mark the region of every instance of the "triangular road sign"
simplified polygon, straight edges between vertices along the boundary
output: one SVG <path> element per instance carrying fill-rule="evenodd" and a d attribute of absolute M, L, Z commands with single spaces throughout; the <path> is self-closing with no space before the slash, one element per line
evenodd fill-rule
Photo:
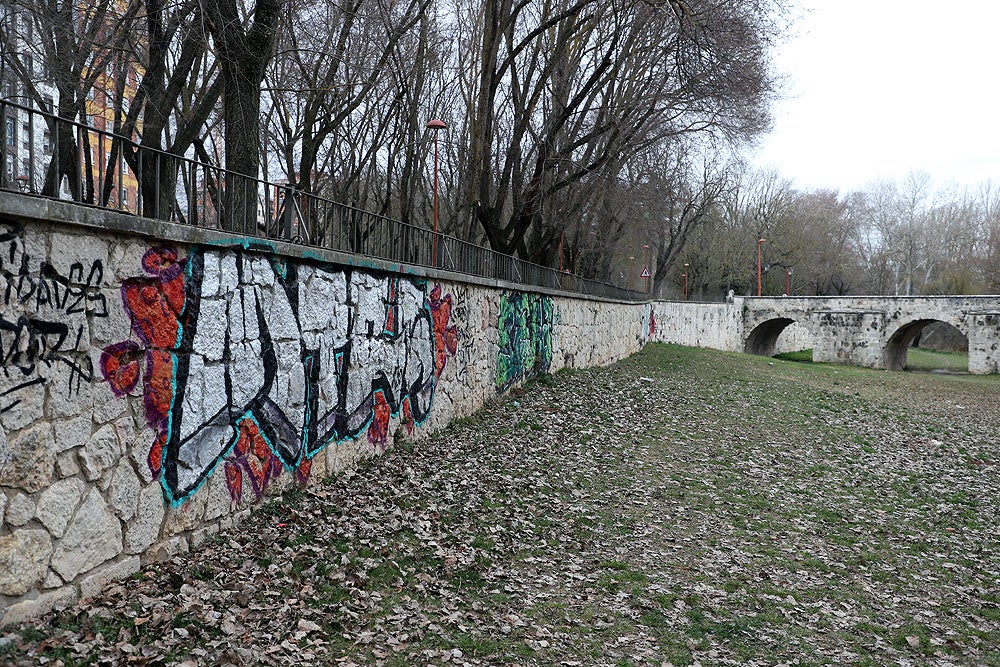
<path fill-rule="evenodd" d="M 651 275 L 648 269 L 648 267 L 644 267 L 640 275 L 641 278 L 649 278 Z"/>

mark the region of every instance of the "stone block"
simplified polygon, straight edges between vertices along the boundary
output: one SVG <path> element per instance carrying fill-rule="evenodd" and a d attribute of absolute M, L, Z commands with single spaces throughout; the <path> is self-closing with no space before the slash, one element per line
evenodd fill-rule
<path fill-rule="evenodd" d="M 9 535 L 0 536 L 0 595 L 20 596 L 37 587 L 44 580 L 53 550 L 50 536 L 46 531 L 39 529 L 24 529 L 15 531 Z"/>
<path fill-rule="evenodd" d="M 92 574 L 82 578 L 79 584 L 80 595 L 81 599 L 90 598 L 100 594 L 110 583 L 123 580 L 140 570 L 140 558 L 136 556 L 129 556 L 113 563 L 108 564 L 100 568 Z"/>
<path fill-rule="evenodd" d="M 89 414 L 85 414 L 69 419 L 54 422 L 54 448 L 57 454 L 76 447 L 86 445 L 93 433 L 93 420 Z"/>
<path fill-rule="evenodd" d="M 219 290 L 221 282 L 219 255 L 217 253 L 209 252 L 203 254 L 203 265 L 201 285 L 201 295 L 203 299 L 210 298 L 219 294 Z"/>
<path fill-rule="evenodd" d="M 99 387 L 98 392 L 106 392 L 106 395 L 98 394 L 94 403 L 93 417 L 93 421 L 99 424 L 106 424 L 114 421 L 118 419 L 125 413 L 127 406 L 126 401 L 113 395 L 109 389 L 100 389 Z M 99 358 L 100 355 L 99 350 L 92 353 Z M 97 360 L 95 360 L 95 369 L 97 366 Z M 101 386 L 106 388 L 106 384 Z"/>
<path fill-rule="evenodd" d="M 7 405 L 15 400 L 19 401 L 15 408 L 0 413 L 0 425 L 9 433 L 22 429 L 44 417 L 45 391 L 45 382 L 18 389 L 15 394 L 9 394 L 5 397 Z M 14 388 L 7 379 L 0 383 L 0 394 Z"/>
<path fill-rule="evenodd" d="M 107 242 L 99 237 L 89 234 L 66 234 L 58 232 L 53 232 L 48 235 L 50 240 L 49 261 L 53 268 L 66 278 L 75 275 L 80 277 L 71 282 L 75 285 L 86 284 L 89 280 L 92 268 L 97 267 L 103 279 L 94 286 L 107 285 L 110 276 L 106 270 L 109 254 Z M 82 272 L 73 269 L 75 264 L 82 267 Z"/>
<path fill-rule="evenodd" d="M 142 257 L 151 245 L 146 241 L 139 241 L 135 242 L 116 242 L 109 251 L 110 269 L 105 277 L 109 281 L 115 284 L 119 284 L 127 278 L 145 275 L 142 266 Z M 112 304 L 109 303 L 109 310 Z"/>
<path fill-rule="evenodd" d="M 129 461 L 123 459 L 116 468 L 112 476 L 109 492 L 110 504 L 119 518 L 127 523 L 135 516 L 140 489 L 140 482 Z"/>
<path fill-rule="evenodd" d="M 136 433 L 134 441 L 128 445 L 128 454 L 134 463 L 139 476 L 143 483 L 148 483 L 153 480 L 153 474 L 149 467 L 148 456 L 153 443 L 156 438 L 155 432 L 147 427 Z"/>
<path fill-rule="evenodd" d="M 120 522 L 114 515 L 97 489 L 92 488 L 75 514 L 69 525 L 52 558 L 52 568 L 66 581 L 72 581 L 79 573 L 88 571 L 122 553 L 122 532 Z"/>
<path fill-rule="evenodd" d="M 35 515 L 48 530 L 53 537 L 61 539 L 80 501 L 86 486 L 82 480 L 74 477 L 56 482 L 42 493 L 39 499 Z"/>
<path fill-rule="evenodd" d="M 40 270 L 41 263 L 48 259 L 47 242 L 48 232 L 34 227 L 25 227 L 21 233 L 17 243 L 19 254 L 16 260 L 16 266 L 21 264 L 22 258 L 26 257 L 29 272 L 37 274 Z M 15 265 L 13 260 L 10 265 Z"/>
<path fill-rule="evenodd" d="M 190 540 L 190 546 L 193 550 L 197 548 L 219 533 L 219 527 L 216 523 L 196 530 L 192 532 Z"/>
<path fill-rule="evenodd" d="M 34 518 L 35 512 L 35 503 L 28 495 L 21 493 L 17 493 L 10 499 L 6 514 L 6 520 L 9 525 L 19 527 L 24 525 Z"/>
<path fill-rule="evenodd" d="M 92 413 L 94 408 L 94 399 L 93 392 L 95 385 L 82 379 L 76 371 L 64 364 L 53 367 L 47 386 L 47 398 L 45 413 L 51 420 L 73 417 L 79 415 Z M 84 329 L 80 346 L 89 345 L 89 332 L 87 328 L 86 320 L 82 320 Z M 83 359 L 73 359 L 83 364 Z M 100 374 L 95 365 L 94 373 Z M 87 353 L 82 353 L 78 356 L 82 357 Z M 107 391 L 102 387 L 101 392 Z"/>
<path fill-rule="evenodd" d="M 226 299 L 221 298 L 202 299 L 199 306 L 199 327 L 193 343 L 194 354 L 204 358 L 207 363 L 222 361 L 225 351 L 226 339 L 226 329 L 228 324 Z"/>
<path fill-rule="evenodd" d="M 43 587 L 48 590 L 48 589 L 59 588 L 65 583 L 55 572 L 50 569 L 47 573 L 43 583 Z"/>
<path fill-rule="evenodd" d="M 205 508 L 203 520 L 212 521 L 231 512 L 232 500 L 225 477 L 224 471 L 220 468 L 210 477 L 200 493 L 207 493 Z"/>
<path fill-rule="evenodd" d="M 159 484 L 154 482 L 148 485 L 139 492 L 136 514 L 132 521 L 128 524 L 124 538 L 124 546 L 126 553 L 133 554 L 141 553 L 157 540 L 160 535 L 165 509 L 165 503 L 162 488 Z"/>
<path fill-rule="evenodd" d="M 180 506 L 167 508 L 163 524 L 163 535 L 172 535 L 188 531 L 198 526 L 203 520 L 207 497 L 207 489 L 204 485 Z"/>
<path fill-rule="evenodd" d="M 19 624 L 32 619 L 37 618 L 53 610 L 63 610 L 74 604 L 79 597 L 74 586 L 66 586 L 59 589 L 44 593 L 33 599 L 24 600 L 10 606 L 0 621 L 0 626 L 7 626 Z"/>
<path fill-rule="evenodd" d="M 141 561 L 143 565 L 166 562 L 180 553 L 186 553 L 190 550 L 188 540 L 183 536 L 176 536 L 169 539 L 161 541 L 141 555 Z"/>
<path fill-rule="evenodd" d="M 77 451 L 72 450 L 59 453 L 56 457 L 56 474 L 59 479 L 62 479 L 78 475 L 80 472 L 80 468 L 78 458 Z"/>
<path fill-rule="evenodd" d="M 40 422 L 22 430 L 8 433 L 8 452 L 6 464 L 0 467 L 0 486 L 13 487 L 32 493 L 40 490 L 50 485 L 53 479 L 55 466 L 55 456 L 52 427 L 48 423 Z"/>
<path fill-rule="evenodd" d="M 104 425 L 91 437 L 85 446 L 79 453 L 79 459 L 84 475 L 88 481 L 95 481 L 107 470 L 116 464 L 121 455 L 121 451 L 114 428 L 110 425 Z"/>
<path fill-rule="evenodd" d="M 311 458 L 311 465 L 309 483 L 310 486 L 314 486 L 326 478 L 329 474 L 326 467 L 327 461 L 326 457 L 321 454 Z"/>
<path fill-rule="evenodd" d="M 107 306 L 107 317 L 93 317 L 90 322 L 91 332 L 91 344 L 100 350 L 110 344 L 128 339 L 131 334 L 131 323 L 122 305 L 120 293 L 118 288 L 107 288 L 100 291 L 104 296 L 104 300 Z M 95 369 L 99 367 L 95 364 Z"/>

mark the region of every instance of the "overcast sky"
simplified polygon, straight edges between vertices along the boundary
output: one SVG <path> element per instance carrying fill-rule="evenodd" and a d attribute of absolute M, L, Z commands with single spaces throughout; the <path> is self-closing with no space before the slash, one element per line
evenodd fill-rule
<path fill-rule="evenodd" d="M 859 189 L 879 178 L 899 179 L 913 170 L 927 171 L 939 187 L 952 182 L 972 186 L 988 180 L 1000 183 L 1000 50 L 997 45 L 1000 28 L 1000 1 L 994 0 L 791 0 L 801 17 L 793 28 L 795 35 L 779 49 L 774 65 L 788 77 L 784 99 L 774 106 L 775 126 L 752 153 L 756 165 L 773 168 L 802 188 Z"/>

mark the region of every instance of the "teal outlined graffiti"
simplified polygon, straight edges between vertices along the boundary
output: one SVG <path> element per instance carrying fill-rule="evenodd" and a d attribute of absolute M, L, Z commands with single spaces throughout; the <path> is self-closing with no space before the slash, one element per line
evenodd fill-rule
<path fill-rule="evenodd" d="M 500 297 L 498 327 L 498 357 L 496 383 L 499 391 L 503 391 L 520 380 L 548 371 L 553 357 L 552 328 L 554 317 L 553 301 L 550 297 L 524 293 L 503 293 Z"/>

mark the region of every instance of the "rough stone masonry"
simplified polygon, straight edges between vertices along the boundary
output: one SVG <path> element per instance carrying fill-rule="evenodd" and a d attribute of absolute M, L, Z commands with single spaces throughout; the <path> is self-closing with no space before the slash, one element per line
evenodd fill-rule
<path fill-rule="evenodd" d="M 361 268 L 317 254 L 307 257 L 201 231 L 199 242 L 166 241 L 191 232 L 107 212 L 108 228 L 10 218 L 0 224 L 0 624 L 14 623 L 97 593 L 110 581 L 126 577 L 144 565 L 195 547 L 217 531 L 231 529 L 250 506 L 266 494 L 325 476 L 381 451 L 398 438 L 419 438 L 538 373 L 609 363 L 639 350 L 650 332 L 651 307 L 521 291 L 511 286 L 414 275 L 377 265 Z"/>

